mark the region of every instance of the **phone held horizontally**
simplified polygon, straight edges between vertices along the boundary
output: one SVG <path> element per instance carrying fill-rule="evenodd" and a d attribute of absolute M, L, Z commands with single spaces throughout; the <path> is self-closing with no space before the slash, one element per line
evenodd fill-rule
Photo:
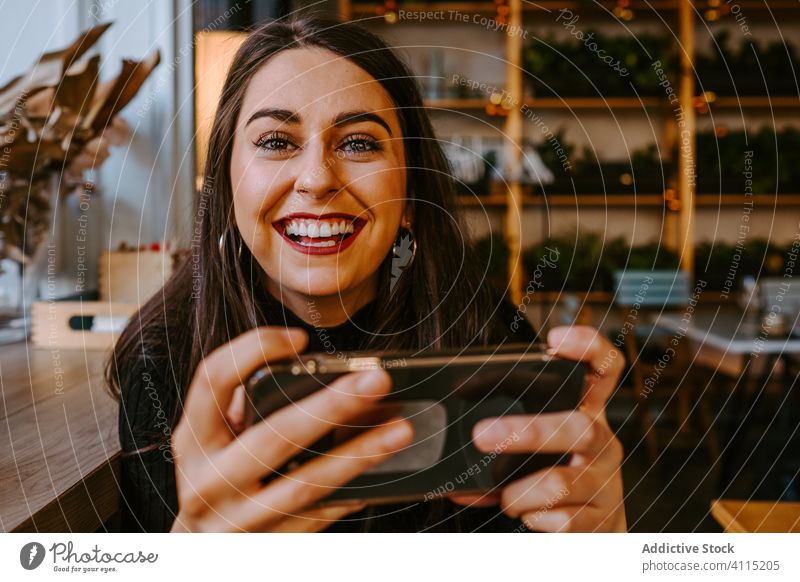
<path fill-rule="evenodd" d="M 568 461 L 569 455 L 543 454 L 504 454 L 502 450 L 512 443 L 501 443 L 490 453 L 479 451 L 472 442 L 472 428 L 483 418 L 507 415 L 527 415 L 576 409 L 579 404 L 585 380 L 585 369 L 581 363 L 556 357 L 544 344 L 513 344 L 468 349 L 424 352 L 366 352 L 301 354 L 298 358 L 269 364 L 255 373 L 246 383 L 247 404 L 246 421 L 250 425 L 326 386 L 345 373 L 384 368 L 392 378 L 392 391 L 378 403 L 370 413 L 334 430 L 292 460 L 274 475 L 285 474 L 300 464 L 331 449 L 343 441 L 392 417 L 403 416 L 410 421 L 415 430 L 412 444 L 329 495 L 319 504 L 364 503 L 373 504 L 427 499 L 455 493 L 483 493 L 544 467 Z"/>

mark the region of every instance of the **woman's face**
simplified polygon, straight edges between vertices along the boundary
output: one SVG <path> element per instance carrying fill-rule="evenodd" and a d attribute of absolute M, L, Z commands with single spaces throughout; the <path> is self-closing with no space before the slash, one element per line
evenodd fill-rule
<path fill-rule="evenodd" d="M 390 96 L 374 78 L 350 61 L 322 48 L 303 48 L 283 51 L 270 59 L 250 78 L 235 131 L 231 167 L 235 220 L 242 238 L 266 274 L 271 293 L 281 298 L 334 296 L 362 298 L 361 304 L 375 295 L 378 267 L 389 252 L 406 210 L 406 170 L 401 128 Z"/>

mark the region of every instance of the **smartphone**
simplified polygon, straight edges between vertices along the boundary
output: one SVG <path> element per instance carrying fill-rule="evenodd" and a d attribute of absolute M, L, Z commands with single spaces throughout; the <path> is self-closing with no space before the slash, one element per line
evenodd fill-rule
<path fill-rule="evenodd" d="M 537 414 L 575 409 L 579 405 L 585 382 L 585 368 L 581 363 L 556 357 L 546 345 L 509 343 L 502 345 L 456 350 L 418 352 L 352 352 L 303 354 L 292 360 L 270 363 L 250 377 L 246 383 L 246 423 L 250 425 L 326 386 L 343 374 L 379 368 L 386 370 L 392 378 L 392 390 L 368 414 L 334 430 L 305 450 L 271 477 L 283 474 L 360 432 L 398 415 L 408 418 L 414 429 L 414 439 L 410 445 L 326 497 L 319 505 L 353 503 L 377 504 L 430 499 L 455 494 L 485 493 L 544 467 L 568 461 L 570 455 L 546 454 L 505 454 L 503 450 L 520 437 L 514 435 L 488 453 L 477 450 L 472 441 L 472 428 L 482 418 L 506 415 Z"/>

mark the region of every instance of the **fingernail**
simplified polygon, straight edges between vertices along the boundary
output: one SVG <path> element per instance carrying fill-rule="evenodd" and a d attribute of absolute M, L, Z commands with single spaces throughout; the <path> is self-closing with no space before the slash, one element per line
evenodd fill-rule
<path fill-rule="evenodd" d="M 562 343 L 569 329 L 565 327 L 558 327 L 552 329 L 548 334 L 547 339 L 547 343 L 552 347 L 556 347 Z"/>
<path fill-rule="evenodd" d="M 506 431 L 501 421 L 496 419 L 485 419 L 480 421 L 475 425 L 474 430 L 475 439 L 481 444 L 487 447 L 493 447 L 503 440 L 506 436 Z"/>
<path fill-rule="evenodd" d="M 294 345 L 299 344 L 307 340 L 307 333 L 303 329 L 299 328 L 285 328 L 285 333 L 290 342 Z"/>
<path fill-rule="evenodd" d="M 383 435 L 382 442 L 388 447 L 394 448 L 399 447 L 406 443 L 410 436 L 412 431 L 408 423 L 399 421 L 398 422 L 392 423 Z"/>
<path fill-rule="evenodd" d="M 356 383 L 356 389 L 357 393 L 364 395 L 380 394 L 386 390 L 386 378 L 388 378 L 388 374 L 384 371 L 380 370 L 372 370 L 370 371 L 362 372 Z"/>
<path fill-rule="evenodd" d="M 567 526 L 568 520 L 568 515 L 561 511 L 544 509 L 539 511 L 526 514 L 520 519 L 526 524 L 529 529 L 540 531 L 553 533 L 562 531 Z"/>

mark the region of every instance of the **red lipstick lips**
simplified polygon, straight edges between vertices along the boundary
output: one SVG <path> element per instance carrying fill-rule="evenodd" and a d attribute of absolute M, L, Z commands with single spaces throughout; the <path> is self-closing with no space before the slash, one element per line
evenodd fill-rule
<path fill-rule="evenodd" d="M 330 213 L 319 215 L 307 213 L 291 213 L 272 223 L 273 227 L 294 250 L 307 255 L 327 255 L 340 253 L 349 247 L 360 233 L 367 221 L 350 214 L 338 213 Z"/>

